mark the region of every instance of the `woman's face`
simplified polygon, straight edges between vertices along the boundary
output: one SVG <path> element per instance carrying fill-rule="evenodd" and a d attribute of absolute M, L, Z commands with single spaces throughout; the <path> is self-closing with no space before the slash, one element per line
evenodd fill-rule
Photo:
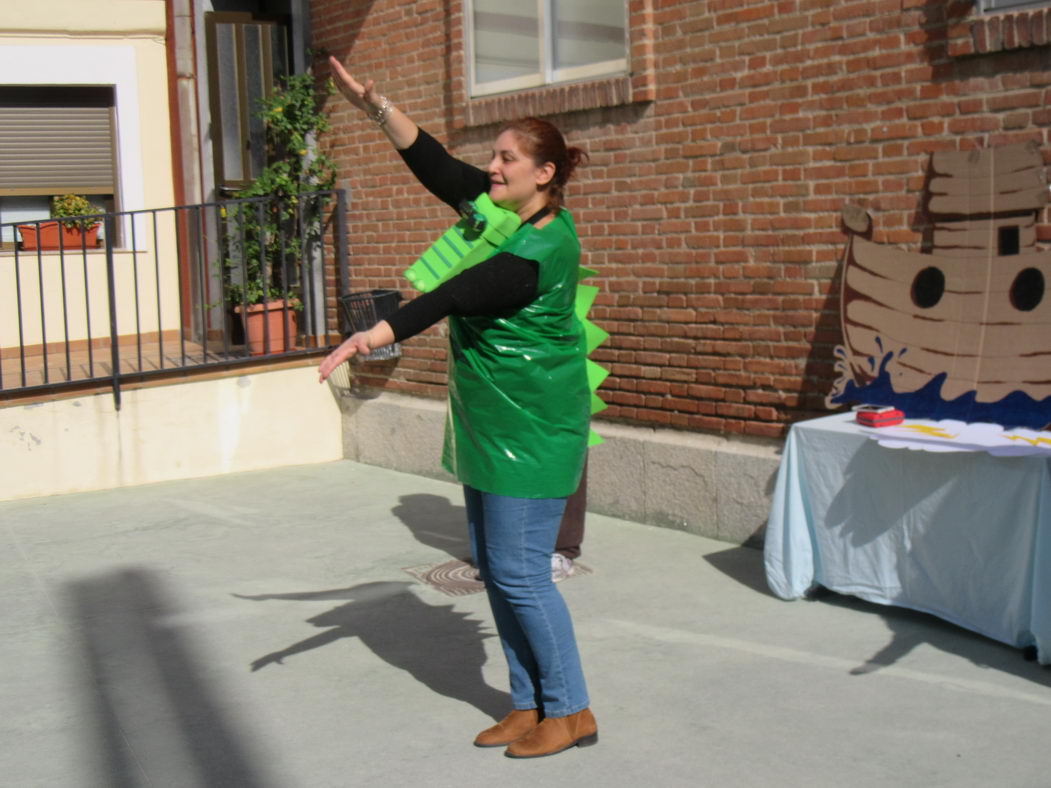
<path fill-rule="evenodd" d="M 489 194 L 494 203 L 506 209 L 519 212 L 536 204 L 536 211 L 546 202 L 541 188 L 549 183 L 554 174 L 555 166 L 551 163 L 546 163 L 538 167 L 531 156 L 523 151 L 514 132 L 508 129 L 500 134 L 495 141 L 492 158 L 487 168 L 491 183 Z"/>

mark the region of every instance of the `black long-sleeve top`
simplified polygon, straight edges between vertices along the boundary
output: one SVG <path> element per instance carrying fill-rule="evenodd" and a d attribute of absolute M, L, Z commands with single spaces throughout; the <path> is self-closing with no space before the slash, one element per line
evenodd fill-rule
<path fill-rule="evenodd" d="M 448 315 L 466 316 L 509 313 L 526 306 L 536 298 L 539 272 L 537 262 L 507 253 L 498 254 L 460 273 L 430 292 L 417 297 L 386 319 L 393 331 L 396 342 L 418 334 Z M 465 199 L 471 200 L 490 188 L 489 176 L 483 171 L 451 156 L 438 141 L 420 128 L 417 138 L 410 147 L 399 152 L 409 169 L 431 193 L 455 209 Z"/>

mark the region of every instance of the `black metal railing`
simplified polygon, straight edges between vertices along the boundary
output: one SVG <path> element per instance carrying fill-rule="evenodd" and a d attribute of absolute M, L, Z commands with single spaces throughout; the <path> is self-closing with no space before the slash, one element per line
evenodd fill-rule
<path fill-rule="evenodd" d="M 41 392 L 100 383 L 111 385 L 119 409 L 121 382 L 187 370 L 250 363 L 265 357 L 294 357 L 327 348 L 341 333 L 337 299 L 349 289 L 345 192 L 338 190 L 301 195 L 296 198 L 261 197 L 165 208 L 100 214 L 77 220 L 83 226 L 97 225 L 98 240 L 73 225 L 42 220 L 2 226 L 21 236 L 12 250 L 0 254 L 0 394 Z M 44 237 L 48 232 L 58 237 L 51 243 Z"/>

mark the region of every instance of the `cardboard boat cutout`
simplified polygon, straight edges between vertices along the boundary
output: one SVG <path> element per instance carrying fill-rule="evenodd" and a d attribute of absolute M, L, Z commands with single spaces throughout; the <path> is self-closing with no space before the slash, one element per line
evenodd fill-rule
<path fill-rule="evenodd" d="M 848 205 L 842 214 L 849 236 L 844 256 L 840 310 L 844 343 L 836 348 L 836 381 L 825 403 L 830 407 L 859 402 L 895 406 L 911 418 L 949 419 L 1042 429 L 1051 423 L 1051 251 L 1037 249 L 1036 228 L 1039 214 L 1048 202 L 1048 184 L 1039 145 L 1029 143 L 967 152 L 943 151 L 932 155 L 924 206 L 931 227 L 922 252 L 907 251 L 869 241 L 871 223 L 865 211 Z"/>

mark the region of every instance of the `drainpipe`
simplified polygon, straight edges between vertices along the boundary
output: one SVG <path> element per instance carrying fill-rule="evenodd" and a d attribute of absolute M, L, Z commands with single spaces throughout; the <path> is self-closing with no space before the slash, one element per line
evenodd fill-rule
<path fill-rule="evenodd" d="M 168 33 L 166 41 L 169 91 L 169 105 L 171 118 L 173 179 L 176 205 L 197 204 L 203 202 L 201 175 L 198 168 L 199 152 L 196 83 L 193 0 L 168 0 L 166 6 Z"/>

